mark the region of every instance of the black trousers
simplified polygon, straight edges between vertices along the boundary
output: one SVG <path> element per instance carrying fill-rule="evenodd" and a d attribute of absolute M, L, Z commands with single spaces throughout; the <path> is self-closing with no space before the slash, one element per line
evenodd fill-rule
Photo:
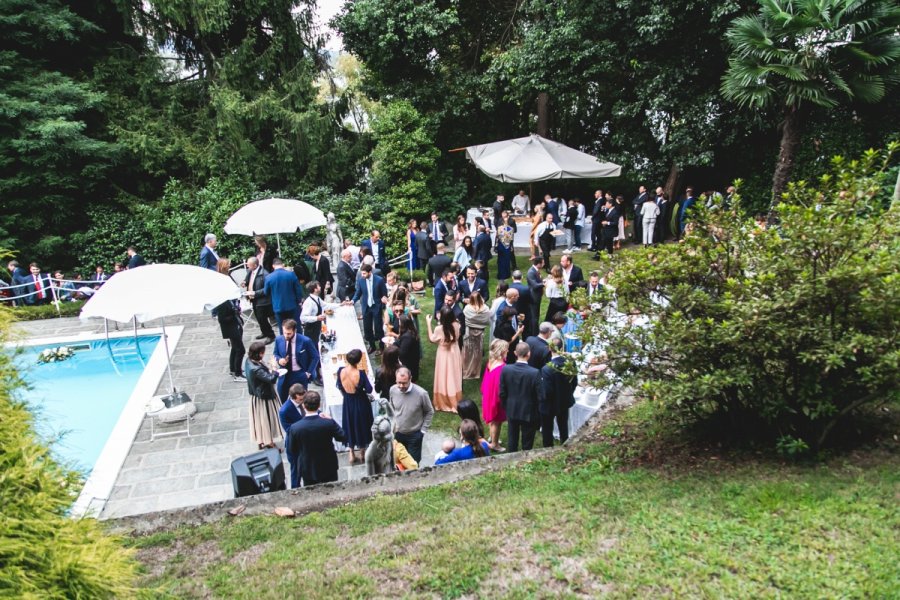
<path fill-rule="evenodd" d="M 262 334 L 271 339 L 275 337 L 275 334 L 270 322 L 270 317 L 273 321 L 275 318 L 274 312 L 271 304 L 263 304 L 265 305 L 254 304 L 253 309 L 254 315 L 259 325 Z"/>
<path fill-rule="evenodd" d="M 507 424 L 508 435 L 507 448 L 507 452 L 515 452 L 519 450 L 520 437 L 521 439 L 521 450 L 530 450 L 533 448 L 535 435 L 537 430 L 537 424 L 530 421 L 523 421 L 510 419 Z"/>
<path fill-rule="evenodd" d="M 560 443 L 564 443 L 569 438 L 568 425 L 568 410 L 564 410 L 560 415 L 541 415 L 542 422 L 541 424 L 542 442 L 544 448 L 554 447 L 554 437 L 553 433 L 554 427 L 554 419 L 558 427 L 560 438 Z"/>
<path fill-rule="evenodd" d="M 399 443 L 403 444 L 409 454 L 417 463 L 421 462 L 422 443 L 425 434 L 419 430 L 414 432 L 408 433 L 395 432 L 394 437 Z"/>
<path fill-rule="evenodd" d="M 235 335 L 228 338 L 231 346 L 229 358 L 229 369 L 232 375 L 243 376 L 243 360 L 245 352 L 245 348 L 242 339 L 243 328 L 240 328 L 238 335 Z"/>
<path fill-rule="evenodd" d="M 608 231 L 604 230 L 601 239 L 601 250 L 605 250 L 608 254 L 612 255 L 613 253 L 614 240 L 616 233 L 615 231 Z"/>
<path fill-rule="evenodd" d="M 542 235 L 539 239 L 539 245 L 543 257 L 545 269 L 549 272 L 551 267 L 550 260 L 551 251 L 553 247 L 553 237 Z"/>
<path fill-rule="evenodd" d="M 600 223 L 601 219 L 598 215 L 597 217 L 593 217 L 591 231 L 591 249 L 598 250 L 601 246 L 602 227 Z"/>
<path fill-rule="evenodd" d="M 635 210 L 635 217 L 633 221 L 633 238 L 634 242 L 638 244 L 642 243 L 642 234 L 643 230 L 642 225 L 642 218 L 639 210 Z"/>
<path fill-rule="evenodd" d="M 380 299 L 377 304 L 371 307 L 363 306 L 362 310 L 363 318 L 363 329 L 365 341 L 374 347 L 383 348 L 382 338 L 384 337 L 383 324 L 383 319 L 380 307 Z"/>

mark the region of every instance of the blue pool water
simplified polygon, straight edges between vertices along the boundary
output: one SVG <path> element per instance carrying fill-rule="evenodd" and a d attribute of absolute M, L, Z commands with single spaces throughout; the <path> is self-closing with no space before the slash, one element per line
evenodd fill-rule
<path fill-rule="evenodd" d="M 38 432 L 48 440 L 63 435 L 54 445 L 55 454 L 70 465 L 87 473 L 92 469 L 144 369 L 160 338 L 156 336 L 138 336 L 139 357 L 136 353 L 134 337 L 111 339 L 108 348 L 106 340 L 100 340 L 25 347 L 16 358 L 24 376 L 33 388 L 23 394 L 37 416 L 36 423 Z M 76 349 L 74 356 L 62 362 L 42 364 L 37 363 L 38 354 L 46 348 L 54 348 L 61 345 Z M 110 348 L 116 356 L 114 361 L 110 354 Z"/>

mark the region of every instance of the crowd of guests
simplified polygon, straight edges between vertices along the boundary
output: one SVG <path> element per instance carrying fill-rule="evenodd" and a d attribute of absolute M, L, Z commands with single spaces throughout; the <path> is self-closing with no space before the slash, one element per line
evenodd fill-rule
<path fill-rule="evenodd" d="M 17 260 L 7 261 L 8 281 L 0 277 L 0 299 L 15 306 L 35 306 L 49 304 L 55 301 L 74 301 L 87 299 L 112 276 L 127 269 L 132 269 L 146 264 L 143 258 L 132 245 L 126 249 L 127 260 L 115 262 L 112 273 L 108 273 L 103 265 L 96 265 L 93 272 L 87 277 L 77 274 L 71 277 L 61 270 L 54 270 L 49 273 L 43 272 L 41 266 L 36 262 L 31 262 L 26 270 Z"/>

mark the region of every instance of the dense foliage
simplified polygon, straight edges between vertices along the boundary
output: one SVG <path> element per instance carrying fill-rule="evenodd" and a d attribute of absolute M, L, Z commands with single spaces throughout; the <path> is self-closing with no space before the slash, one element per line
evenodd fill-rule
<path fill-rule="evenodd" d="M 784 450 L 821 449 L 835 425 L 863 407 L 900 400 L 900 340 L 896 323 L 900 317 L 900 281 L 896 258 L 900 252 L 900 207 L 889 205 L 894 179 L 885 177 L 891 155 L 870 150 L 858 161 L 834 158 L 832 172 L 813 182 L 802 181 L 789 184 L 785 201 L 777 207 L 780 227 L 764 229 L 743 217 L 738 209 L 698 209 L 683 242 L 618 255 L 613 270 L 619 310 L 650 317 L 653 327 L 645 327 L 642 318 L 631 318 L 622 333 L 620 323 L 593 316 L 586 327 L 608 351 L 610 369 L 603 377 L 639 384 L 645 394 L 683 417 L 716 422 L 724 435 L 776 440 Z"/>
<path fill-rule="evenodd" d="M 760 10 L 757 0 L 700 1 L 612 0 L 490 0 L 359 0 L 347 3 L 334 22 L 354 59 L 325 52 L 311 0 L 263 0 L 244 4 L 221 0 L 100 0 L 78 3 L 0 1 L 3 67 L 0 71 L 0 186 L 4 201 L 0 222 L 0 240 L 16 249 L 19 260 L 68 269 L 114 254 L 90 248 L 132 236 L 159 258 L 175 259 L 187 252 L 174 241 L 141 238 L 140 207 L 156 207 L 171 220 L 172 185 L 190 197 L 224 181 L 238 181 L 254 190 L 277 190 L 280 195 L 359 199 L 377 210 L 367 225 L 381 226 L 394 255 L 404 248 L 400 222 L 438 207 L 445 218 L 512 188 L 480 175 L 455 148 L 544 130 L 549 136 L 625 166 L 619 181 L 566 181 L 533 185 L 532 196 L 548 192 L 586 196 L 599 186 L 630 195 L 640 181 L 679 194 L 685 185 L 721 189 L 736 177 L 744 178 L 744 209 L 752 213 L 767 207 L 782 115 L 778 101 L 750 113 L 721 95 L 719 86 L 734 52 L 728 26 Z M 858 101 L 876 98 L 857 92 L 837 109 L 811 106 L 804 119 L 809 143 L 795 148 L 798 177 L 818 168 L 826 157 L 882 144 L 898 133 L 900 98 L 890 93 L 869 109 Z M 818 15 L 836 30 L 891 32 L 891 16 L 868 15 L 866 7 L 889 5 L 882 0 L 867 0 L 846 11 Z M 106 240 L 72 236 L 105 224 L 121 224 L 126 232 Z M 887 48 L 829 48 L 829 54 L 870 52 L 869 63 L 887 55 Z M 803 4 L 840 4 L 843 0 L 779 3 L 786 14 Z M 354 216 L 345 226 L 358 238 L 365 218 Z M 212 222 L 180 239 L 193 243 Z M 790 27 L 822 29 L 798 17 Z"/>
<path fill-rule="evenodd" d="M 773 178 L 773 206 L 779 202 L 791 172 L 809 105 L 831 108 L 854 99 L 867 103 L 879 103 L 889 92 L 900 70 L 900 6 L 890 0 L 762 0 L 758 13 L 736 18 L 725 35 L 733 51 L 721 87 L 724 96 L 752 109 L 777 106 L 783 114 L 781 150 Z"/>
<path fill-rule="evenodd" d="M 55 461 L 45 441 L 40 439 L 34 430 L 34 417 L 22 398 L 25 387 L 9 352 L 0 353 L 0 507 L 0 597 L 61 599 L 68 598 L 119 598 L 133 596 L 136 570 L 131 551 L 125 550 L 117 540 L 106 535 L 95 519 L 72 519 L 66 513 L 76 498 L 82 482 L 78 474 Z M 10 340 L 11 310 L 0 305 L 0 345 Z"/>

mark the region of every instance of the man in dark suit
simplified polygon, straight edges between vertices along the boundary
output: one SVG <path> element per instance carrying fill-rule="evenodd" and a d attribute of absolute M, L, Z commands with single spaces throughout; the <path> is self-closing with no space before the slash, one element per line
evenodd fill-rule
<path fill-rule="evenodd" d="M 541 274 L 541 270 L 544 265 L 544 261 L 542 257 L 537 257 L 532 259 L 532 265 L 526 273 L 526 279 L 531 297 L 530 307 L 531 313 L 528 318 L 534 325 L 538 323 L 540 308 L 543 296 L 544 284 Z"/>
<path fill-rule="evenodd" d="M 381 276 L 385 276 L 390 269 L 387 262 L 384 240 L 382 240 L 378 230 L 371 231 L 371 237 L 363 241 L 360 245 L 361 248 L 368 248 L 375 260 L 374 267 Z"/>
<path fill-rule="evenodd" d="M 343 442 L 347 439 L 342 429 L 331 417 L 319 412 L 321 402 L 319 393 L 310 390 L 304 395 L 303 404 L 306 415 L 300 420 L 291 426 L 286 443 L 293 458 L 290 462 L 292 466 L 292 482 L 294 478 L 293 470 L 299 470 L 298 479 L 302 478 L 304 487 L 338 480 L 338 461 L 334 445 L 334 441 Z"/>
<path fill-rule="evenodd" d="M 355 289 L 356 274 L 351 264 L 352 254 L 348 248 L 341 251 L 341 260 L 337 267 L 337 284 L 336 295 L 339 301 L 347 300 L 353 296 Z"/>
<path fill-rule="evenodd" d="M 279 333 L 283 333 L 283 321 L 287 319 L 298 320 L 299 316 L 299 304 L 303 297 L 303 291 L 295 274 L 285 269 L 283 262 L 280 258 L 275 258 L 273 262 L 274 271 L 266 276 L 264 285 L 263 294 L 271 300 L 272 306 L 279 329 Z"/>
<path fill-rule="evenodd" d="M 434 254 L 427 230 L 427 223 L 423 220 L 420 225 L 415 237 L 416 250 L 418 263 L 417 268 L 425 270 L 429 260 Z"/>
<path fill-rule="evenodd" d="M 429 285 L 433 287 L 437 279 L 441 277 L 444 271 L 449 268 L 452 261 L 451 257 L 445 255 L 446 247 L 443 242 L 437 243 L 436 254 L 429 259 L 426 270 L 426 275 Z"/>
<path fill-rule="evenodd" d="M 219 257 L 215 250 L 217 243 L 217 239 L 214 234 L 208 233 L 204 239 L 205 244 L 201 250 L 200 254 L 199 265 L 201 267 L 216 271 Z"/>
<path fill-rule="evenodd" d="M 284 402 L 288 400 L 289 396 L 288 391 L 293 384 L 299 383 L 305 386 L 316 376 L 320 360 L 318 352 L 313 343 L 309 338 L 297 332 L 297 324 L 294 320 L 288 319 L 283 324 L 283 334 L 276 337 L 273 353 L 279 367 L 288 371 L 280 376 L 276 384 L 280 399 Z"/>
<path fill-rule="evenodd" d="M 541 417 L 542 442 L 545 449 L 554 445 L 553 426 L 555 418 L 559 431 L 560 442 L 564 443 L 568 438 L 568 424 L 569 410 L 575 404 L 574 391 L 577 385 L 577 377 L 573 375 L 568 375 L 562 372 L 565 362 L 565 358 L 561 356 L 562 341 L 558 339 L 552 339 L 548 342 L 552 356 L 550 360 L 541 370 L 541 374 L 544 394 L 539 406 Z"/>
<path fill-rule="evenodd" d="M 501 221 L 503 209 L 504 196 L 498 195 L 495 200 L 492 206 L 493 215 L 493 219 L 495 224 L 499 224 Z"/>
<path fill-rule="evenodd" d="M 592 271 L 589 276 L 589 280 L 586 287 L 589 302 L 593 302 L 599 300 L 598 294 L 601 292 L 603 286 L 600 281 L 600 277 L 598 271 Z"/>
<path fill-rule="evenodd" d="M 659 214 L 657 218 L 653 240 L 655 244 L 663 242 L 668 235 L 669 228 L 668 223 L 671 217 L 671 204 L 669 200 L 666 196 L 662 187 L 656 187 L 656 193 L 655 202 L 659 209 Z"/>
<path fill-rule="evenodd" d="M 584 280 L 583 272 L 580 267 L 574 265 L 571 255 L 565 254 L 560 258 L 560 263 L 563 273 L 563 279 L 564 283 L 567 287 L 567 293 L 571 292 L 575 289 L 583 286 Z"/>
<path fill-rule="evenodd" d="M 508 419 L 508 435 L 507 452 L 518 452 L 521 435 L 521 445 L 523 450 L 532 450 L 535 434 L 540 422 L 539 406 L 544 397 L 540 371 L 528 365 L 530 349 L 526 342 L 519 342 L 515 350 L 516 362 L 503 368 L 501 374 L 499 396 Z"/>
<path fill-rule="evenodd" d="M 445 298 L 449 296 L 452 298 L 452 303 L 455 305 L 459 299 L 460 289 L 453 272 L 448 268 L 443 271 L 440 278 L 435 285 L 433 293 L 434 299 L 434 315 L 437 316 L 441 308 L 446 304 Z"/>
<path fill-rule="evenodd" d="M 487 304 L 489 295 L 487 288 L 487 284 L 484 280 L 477 278 L 477 270 L 471 263 L 466 269 L 466 276 L 459 284 L 459 290 L 461 293 L 463 302 L 466 302 L 470 295 L 474 293 L 479 293 Z"/>
<path fill-rule="evenodd" d="M 634 218 L 633 240 L 638 244 L 642 239 L 642 225 L 641 208 L 644 202 L 647 200 L 649 195 L 645 186 L 642 184 L 639 188 L 639 193 L 632 201 L 632 205 L 635 217 Z"/>
<path fill-rule="evenodd" d="M 610 194 L 605 198 L 606 210 L 601 222 L 602 230 L 601 245 L 601 249 L 606 251 L 611 256 L 613 252 L 614 239 L 618 233 L 618 221 L 620 216 L 620 212 Z"/>
<path fill-rule="evenodd" d="M 285 449 L 285 453 L 290 464 L 291 472 L 291 488 L 296 488 L 300 487 L 299 468 L 295 467 L 294 458 L 289 446 L 290 439 L 288 434 L 293 424 L 301 420 L 304 416 L 302 402 L 307 389 L 301 384 L 292 384 L 288 391 L 288 399 L 284 402 L 279 410 L 279 420 L 284 433 Z"/>
<path fill-rule="evenodd" d="M 29 272 L 24 269 L 20 266 L 19 262 L 15 260 L 8 261 L 7 267 L 10 274 L 10 292 L 11 296 L 22 296 L 29 279 Z M 14 306 L 24 304 L 24 298 L 12 301 Z"/>
<path fill-rule="evenodd" d="M 109 275 L 105 273 L 103 265 L 97 265 L 95 268 L 95 273 L 91 275 L 89 280 L 93 283 L 91 287 L 95 290 L 101 287 L 103 282 L 107 281 L 109 279 Z"/>
<path fill-rule="evenodd" d="M 602 190 L 596 190 L 594 194 L 594 204 L 592 208 L 591 246 L 588 250 L 599 252 L 601 246 L 601 242 L 602 224 L 601 226 L 602 217 L 605 211 L 605 199 L 604 201 Z"/>
<path fill-rule="evenodd" d="M 539 335 L 529 337 L 524 341 L 529 345 L 530 352 L 528 364 L 533 367 L 540 370 L 551 360 L 551 352 L 548 344 L 551 336 L 555 328 L 550 322 L 542 322 L 539 327 Z"/>
<path fill-rule="evenodd" d="M 537 330 L 537 324 L 533 318 L 532 299 L 532 295 L 528 286 L 522 282 L 522 275 L 521 271 L 517 270 L 512 272 L 512 282 L 509 289 L 514 289 L 518 291 L 518 300 L 515 305 L 517 312 L 525 317 L 525 336 L 534 335 Z"/>
<path fill-rule="evenodd" d="M 313 259 L 314 258 L 313 279 L 320 284 L 322 298 L 333 292 L 334 278 L 331 271 L 330 262 L 327 253 L 317 246 L 310 246 L 311 250 L 314 250 Z"/>
<path fill-rule="evenodd" d="M 477 229 L 478 233 L 473 241 L 473 249 L 474 247 L 473 259 L 482 262 L 486 269 L 492 256 L 491 250 L 492 246 L 490 234 L 488 233 L 485 225 L 479 225 Z"/>
<path fill-rule="evenodd" d="M 690 213 L 697 200 L 694 194 L 694 189 L 691 187 L 686 188 L 685 199 L 682 203 L 679 211 L 677 224 L 678 226 L 677 239 L 683 237 L 685 229 L 690 217 Z"/>
<path fill-rule="evenodd" d="M 436 212 L 431 212 L 431 221 L 427 226 L 427 233 L 431 248 L 431 253 L 433 254 L 438 251 L 438 245 L 442 243 L 446 245 L 449 235 L 449 230 L 445 223 L 441 222 Z"/>
<path fill-rule="evenodd" d="M 386 284 L 383 278 L 374 274 L 371 265 L 363 264 L 360 268 L 361 279 L 358 283 L 352 299 L 343 303 L 347 304 L 360 303 L 363 320 L 364 337 L 369 347 L 369 352 L 374 352 L 376 348 L 383 348 L 382 338 L 384 337 L 382 311 L 388 301 Z"/>
<path fill-rule="evenodd" d="M 30 274 L 21 282 L 29 285 L 19 288 L 21 291 L 16 295 L 29 294 L 24 299 L 25 305 L 38 305 L 47 304 L 51 302 L 53 298 L 52 285 L 49 274 L 42 273 L 38 264 L 34 262 L 30 264 Z"/>
<path fill-rule="evenodd" d="M 256 339 L 266 339 L 267 344 L 274 342 L 275 335 L 270 323 L 270 318 L 275 318 L 272 306 L 272 300 L 264 293 L 266 278 L 268 274 L 254 255 L 246 260 L 247 272 L 242 287 L 246 290 L 252 306 L 254 315 L 259 325 L 261 333 Z"/>
<path fill-rule="evenodd" d="M 126 252 L 129 257 L 126 267 L 126 269 L 133 269 L 146 264 L 144 258 L 139 254 L 137 252 L 134 246 L 128 246 Z"/>

